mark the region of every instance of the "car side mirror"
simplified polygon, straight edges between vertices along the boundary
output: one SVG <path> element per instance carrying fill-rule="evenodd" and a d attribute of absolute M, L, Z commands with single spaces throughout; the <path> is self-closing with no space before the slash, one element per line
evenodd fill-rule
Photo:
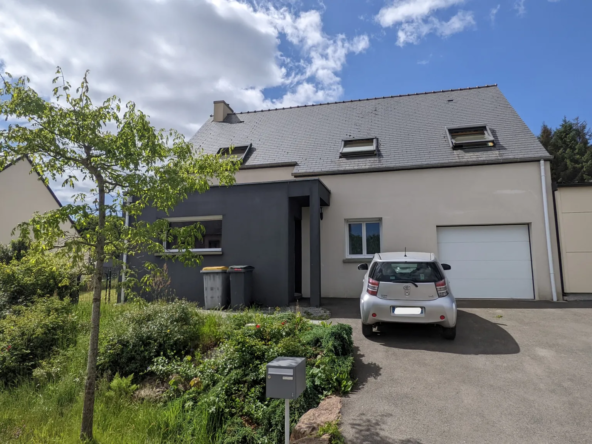
<path fill-rule="evenodd" d="M 448 271 L 446 270 L 451 270 L 451 266 L 448 264 L 441 264 L 443 269 L 443 270 Z"/>
<path fill-rule="evenodd" d="M 359 264 L 357 268 L 362 271 L 367 271 L 368 269 L 368 264 L 366 263 L 362 263 L 364 264 Z"/>

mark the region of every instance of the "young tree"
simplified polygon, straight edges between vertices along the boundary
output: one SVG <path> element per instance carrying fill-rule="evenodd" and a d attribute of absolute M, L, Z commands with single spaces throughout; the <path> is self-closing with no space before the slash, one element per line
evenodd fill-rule
<path fill-rule="evenodd" d="M 163 238 L 175 238 L 182 253 L 178 258 L 186 264 L 196 264 L 201 260 L 190 252 L 196 238 L 200 240 L 205 230 L 198 224 L 188 227 L 169 229 L 165 219 L 152 223 L 137 222 L 126 228 L 120 215 L 127 210 L 132 220 L 150 205 L 167 213 L 191 193 L 206 191 L 214 180 L 223 185 L 232 185 L 239 163 L 229 158 L 197 152 L 177 131 L 154 130 L 147 115 L 138 110 L 132 101 L 123 106 L 115 95 L 97 106 L 92 103 L 89 93 L 88 71 L 74 92 L 59 67 L 54 80 L 53 100 L 44 100 L 30 85 L 28 77 L 13 78 L 7 73 L 3 76 L 0 91 L 0 114 L 12 123 L 0 132 L 0 170 L 8 163 L 27 155 L 45 179 L 63 180 L 62 186 L 75 187 L 83 181 L 93 183 L 92 190 L 75 194 L 74 202 L 43 214 L 35 214 L 32 219 L 19 225 L 21 232 L 31 232 L 34 240 L 32 248 L 41 251 L 56 250 L 82 263 L 90 254 L 94 287 L 87 369 L 80 437 L 84 440 L 92 439 L 100 315 L 101 285 L 104 261 L 117 263 L 124 252 L 130 255 L 141 251 L 155 253 L 163 251 Z M 82 234 L 76 234 L 71 228 L 71 220 Z M 133 196 L 131 204 L 124 196 Z M 126 279 L 128 285 L 134 280 Z"/>
<path fill-rule="evenodd" d="M 545 124 L 543 124 L 539 137 L 539 141 L 554 157 L 551 163 L 552 178 L 553 182 L 564 184 L 586 182 L 592 181 L 592 133 L 588 130 L 586 122 L 580 122 L 578 118 L 571 121 L 564 118 L 563 122 L 555 131 Z"/>

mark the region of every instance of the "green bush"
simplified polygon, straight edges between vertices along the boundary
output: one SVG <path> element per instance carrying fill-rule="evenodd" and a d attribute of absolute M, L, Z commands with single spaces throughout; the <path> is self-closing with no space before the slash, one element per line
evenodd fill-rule
<path fill-rule="evenodd" d="M 7 264 L 14 260 L 20 261 L 27 253 L 30 248 L 30 243 L 29 239 L 25 238 L 19 238 L 11 241 L 8 245 L 4 245 L 0 244 L 0 263 Z"/>
<path fill-rule="evenodd" d="M 69 346 L 74 340 L 77 324 L 76 318 L 72 314 L 72 305 L 67 301 L 61 301 L 56 297 L 39 299 L 29 306 L 14 306 L 10 313 L 0 320 L 0 384 L 7 385 L 15 385 L 20 378 L 30 376 L 40 361 L 49 357 L 56 348 Z"/>
<path fill-rule="evenodd" d="M 268 362 L 279 356 L 301 356 L 307 358 L 307 387 L 302 395 L 291 403 L 291 416 L 293 424 L 310 408 L 316 407 L 322 398 L 332 393 L 347 394 L 352 388 L 351 372 L 353 365 L 351 327 L 339 324 L 334 326 L 329 324 L 313 325 L 299 316 L 291 314 L 264 316 L 247 313 L 229 317 L 224 339 L 215 356 L 202 361 L 199 365 L 183 369 L 175 367 L 176 375 L 186 374 L 183 379 L 196 378 L 200 381 L 200 390 L 189 389 L 182 395 L 187 401 L 196 402 L 198 415 L 203 418 L 205 431 L 208 436 L 220 436 L 214 442 L 223 444 L 246 443 L 277 443 L 283 440 L 284 402 L 265 398 L 265 369 Z"/>
<path fill-rule="evenodd" d="M 48 253 L 36 255 L 26 255 L 19 260 L 15 257 L 8 263 L 0 263 L 0 311 L 5 312 L 13 306 L 31 304 L 37 297 L 50 297 L 56 295 L 60 299 L 69 298 L 76 301 L 78 297 L 78 291 L 77 274 L 68 261 L 53 254 Z"/>
<path fill-rule="evenodd" d="M 120 329 L 104 332 L 101 341 L 102 345 L 99 355 L 98 367 L 100 371 L 112 375 L 117 373 L 125 375 L 135 374 L 137 378 L 142 375 L 146 374 L 156 357 L 162 356 L 168 359 L 179 358 L 193 353 L 199 346 L 199 331 L 204 317 L 189 303 L 179 301 L 170 303 L 155 303 L 143 305 L 134 311 L 129 311 L 125 313 L 119 323 Z"/>

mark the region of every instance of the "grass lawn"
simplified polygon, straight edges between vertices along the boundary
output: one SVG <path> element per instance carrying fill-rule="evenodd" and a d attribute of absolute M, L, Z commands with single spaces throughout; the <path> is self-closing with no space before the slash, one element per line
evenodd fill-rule
<path fill-rule="evenodd" d="M 199 314 L 199 344 L 185 354 L 160 358 L 160 367 L 146 367 L 146 375 L 134 375 L 134 383 L 143 388 L 148 381 L 158 379 L 166 392 L 155 400 L 141 399 L 131 394 L 137 387 L 118 388 L 112 380 L 116 369 L 127 369 L 142 356 L 159 357 L 149 355 L 151 344 L 163 334 L 173 335 L 166 350 L 183 340 L 184 331 L 174 323 L 167 327 L 165 318 L 153 304 L 117 304 L 102 304 L 101 329 L 101 351 L 105 364 L 99 381 L 95 406 L 95 441 L 99 443 L 165 443 L 243 444 L 256 443 L 277 444 L 283 435 L 283 400 L 266 400 L 264 396 L 265 363 L 277 356 L 306 356 L 308 386 L 301 398 L 293 403 L 292 424 L 306 411 L 330 393 L 347 393 L 351 388 L 351 330 L 338 329 L 345 326 L 314 325 L 295 315 L 265 316 L 254 311 L 225 317 L 218 314 Z M 91 305 L 81 296 L 81 302 L 72 308 L 79 325 L 76 344 L 67 348 L 58 346 L 55 354 L 28 378 L 14 382 L 11 387 L 0 389 L 0 442 L 65 443 L 79 443 L 79 435 Z"/>

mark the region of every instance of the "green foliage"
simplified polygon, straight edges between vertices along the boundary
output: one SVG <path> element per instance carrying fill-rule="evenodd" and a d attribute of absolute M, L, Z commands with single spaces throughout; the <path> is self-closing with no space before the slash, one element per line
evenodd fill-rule
<path fill-rule="evenodd" d="M 592 181 L 592 133 L 588 128 L 586 122 L 580 122 L 577 118 L 571 121 L 564 118 L 563 122 L 558 128 L 554 130 L 543 124 L 539 137 L 539 141 L 554 157 L 551 163 L 552 181 L 561 184 L 580 183 Z"/>
<path fill-rule="evenodd" d="M 149 118 L 131 102 L 124 104 L 114 95 L 96 105 L 91 101 L 88 71 L 77 88 L 73 88 L 58 67 L 54 81 L 53 100 L 48 101 L 31 88 L 27 77 L 14 78 L 7 72 L 0 83 L 0 115 L 12 123 L 0 131 L 0 171 L 8 164 L 27 155 L 37 171 L 46 179 L 61 180 L 64 187 L 74 187 L 82 181 L 89 181 L 94 184 L 89 191 L 79 193 L 71 204 L 40 214 L 19 226 L 20 232 L 31 233 L 36 241 L 32 247 L 38 251 L 50 249 L 59 244 L 62 252 L 82 261 L 90 251 L 92 259 L 98 259 L 97 255 L 113 263 L 118 263 L 122 253 L 134 254 L 140 252 L 163 252 L 163 236 L 177 239 L 177 245 L 182 254 L 171 258 L 190 264 L 198 263 L 201 258 L 188 251 L 203 234 L 201 224 L 168 230 L 166 220 L 161 219 L 153 223 L 138 223 L 126 228 L 121 214 L 126 210 L 133 219 L 149 206 L 167 212 L 194 192 L 205 192 L 213 181 L 230 186 L 241 163 L 222 155 L 210 155 L 195 151 L 192 145 L 177 131 L 158 130 L 151 126 Z M 80 234 L 75 236 L 70 227 L 72 219 Z M 126 196 L 134 196 L 133 202 L 127 202 Z M 104 200 L 107 193 L 113 198 Z"/>
<path fill-rule="evenodd" d="M 327 423 L 320 427 L 317 435 L 320 437 L 324 435 L 330 435 L 330 444 L 345 444 L 345 440 L 339 429 L 339 425 L 337 421 Z"/>
<path fill-rule="evenodd" d="M 335 352 L 344 353 L 351 342 L 351 330 L 339 324 L 313 324 L 300 316 L 292 314 L 263 315 L 255 311 L 247 311 L 234 315 L 223 316 L 218 313 L 204 313 L 191 304 L 183 302 L 105 305 L 101 321 L 101 350 L 109 350 L 106 356 L 117 356 L 116 362 L 137 352 L 146 361 L 151 354 L 150 363 L 138 373 L 101 367 L 105 373 L 99 378 L 95 414 L 95 439 L 103 443 L 144 443 L 148 442 L 226 444 L 276 444 L 283 441 L 284 419 L 284 401 L 265 398 L 265 364 L 279 355 L 307 357 L 307 388 L 299 398 L 291 402 L 291 422 L 293 426 L 306 411 L 317 406 L 324 396 L 336 392 L 347 393 L 351 387 L 352 355 L 336 356 Z M 73 330 L 71 341 L 44 359 L 35 370 L 35 385 L 24 382 L 0 394 L 0 441 L 5 441 L 20 433 L 22 441 L 71 443 L 79 442 L 78 431 L 82 398 L 90 305 L 81 303 L 77 305 L 66 304 L 86 328 Z M 141 391 L 150 386 L 169 388 L 156 402 L 142 402 Z M 174 340 L 161 347 L 151 347 L 159 333 L 174 334 Z M 190 347 L 172 353 L 160 352 L 180 343 L 190 344 L 186 337 L 195 339 Z M 172 323 L 177 330 L 167 331 Z M 145 323 L 157 326 L 141 328 Z M 121 350 L 113 348 L 120 342 Z M 109 374 L 116 376 L 109 382 Z"/>
<path fill-rule="evenodd" d="M 109 390 L 105 395 L 109 397 L 118 400 L 127 399 L 131 397 L 138 388 L 138 385 L 133 384 L 132 380 L 134 376 L 133 374 L 126 377 L 120 377 L 119 373 L 116 373 L 115 376 L 109 385 Z"/>
<path fill-rule="evenodd" d="M 56 295 L 60 299 L 69 298 L 74 301 L 78 300 L 79 288 L 77 280 L 78 274 L 66 258 L 50 253 L 43 254 L 29 254 L 18 260 L 16 254 L 14 259 L 7 263 L 0 263 L 0 312 L 5 312 L 15 305 L 24 305 L 29 304 L 39 297 L 48 297 Z"/>
<path fill-rule="evenodd" d="M 99 357 L 98 366 L 100 371 L 113 375 L 117 373 L 129 375 L 134 374 L 138 377 L 146 372 L 156 357 L 162 356 L 166 358 L 182 357 L 198 348 L 199 332 L 199 326 L 203 321 L 203 316 L 195 310 L 193 306 L 185 302 L 178 301 L 169 304 L 161 303 L 146 304 L 140 309 L 127 312 L 123 314 L 119 328 L 104 333 Z"/>
<path fill-rule="evenodd" d="M 74 341 L 77 324 L 76 318 L 72 314 L 72 305 L 67 301 L 61 301 L 56 297 L 37 300 L 34 304 L 27 306 L 15 306 L 12 311 L 0 321 L 0 384 L 11 385 L 18 383 L 21 378 L 30 376 L 38 364 L 43 360 L 49 357 L 56 348 L 68 346 Z"/>
<path fill-rule="evenodd" d="M 336 356 L 350 356 L 353 352 L 352 326 L 344 324 L 338 324 L 331 327 L 330 324 L 323 323 L 314 327 L 305 335 L 304 340 L 313 347 L 320 347 L 324 350 L 326 354 L 332 354 Z"/>
<path fill-rule="evenodd" d="M 14 260 L 20 261 L 27 253 L 30 248 L 30 239 L 21 237 L 13 240 L 7 245 L 0 244 L 0 264 L 7 264 Z"/>

